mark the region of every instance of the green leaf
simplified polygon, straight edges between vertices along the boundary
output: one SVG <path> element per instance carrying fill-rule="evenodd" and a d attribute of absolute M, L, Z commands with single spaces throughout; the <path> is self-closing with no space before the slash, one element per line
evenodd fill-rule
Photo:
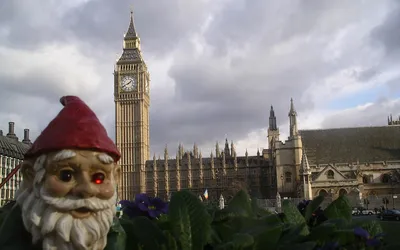
<path fill-rule="evenodd" d="M 289 224 L 295 225 L 297 226 L 302 225 L 306 225 L 306 223 L 305 219 L 294 204 L 288 200 L 284 200 L 282 204 L 282 207 L 284 215 L 285 215 L 284 220 Z M 310 233 L 309 232 L 308 227 L 304 226 L 300 233 L 301 237 L 306 235 Z"/>
<path fill-rule="evenodd" d="M 361 217 L 355 218 L 353 219 L 352 228 L 353 228 L 356 226 L 362 227 L 364 229 L 369 233 L 372 237 L 377 235 L 383 233 L 383 230 L 379 221 L 375 220 L 371 220 L 371 218 L 368 218 L 369 216 L 367 218 Z"/>
<path fill-rule="evenodd" d="M 305 220 L 308 222 L 312 216 L 313 212 L 315 212 L 324 200 L 324 196 L 318 196 L 315 198 L 307 205 L 305 215 Z"/>
<path fill-rule="evenodd" d="M 352 209 L 349 201 L 347 197 L 345 196 L 340 196 L 330 204 L 329 205 L 324 211 L 325 216 L 329 219 L 342 218 L 349 222 L 351 222 L 352 218 Z"/>
<path fill-rule="evenodd" d="M 296 243 L 300 242 L 305 239 L 306 235 L 305 237 L 304 231 L 308 231 L 307 225 L 304 223 L 303 223 L 299 225 L 289 224 L 285 224 L 286 228 L 285 226 L 282 236 L 279 240 L 279 243 L 282 244 L 292 243 Z"/>
<path fill-rule="evenodd" d="M 248 234 L 243 234 L 237 233 L 239 234 L 235 234 L 232 240 L 216 246 L 215 247 L 216 250 L 228 250 L 238 249 L 236 250 L 247 248 L 245 247 L 250 247 L 254 244 L 254 240 L 252 236 Z"/>
<path fill-rule="evenodd" d="M 178 248 L 177 244 L 175 239 L 169 231 L 164 231 L 165 237 L 166 235 L 167 243 L 165 246 L 162 247 L 166 250 L 177 250 Z"/>
<path fill-rule="evenodd" d="M 141 217 L 137 217 L 132 220 L 135 233 L 136 237 L 138 240 L 143 249 L 146 250 L 158 249 L 163 245 L 167 244 L 167 239 L 166 239 L 164 234 L 163 233 L 151 220 L 146 217 L 145 217 L 139 216 Z"/>
<path fill-rule="evenodd" d="M 351 243 L 355 241 L 355 238 L 354 229 L 343 229 L 339 230 L 336 230 L 333 235 L 333 239 L 337 239 L 335 240 L 341 245 L 345 245 Z"/>
<path fill-rule="evenodd" d="M 306 250 L 311 250 L 315 248 L 317 244 L 314 242 L 305 242 L 303 243 L 299 243 L 295 244 L 285 245 L 277 249 L 282 250 L 293 250 L 297 249 Z"/>
<path fill-rule="evenodd" d="M 125 250 L 126 244 L 126 237 L 127 239 L 126 233 L 120 223 L 119 219 L 115 217 L 112 224 L 109 232 L 107 236 L 107 244 L 104 250 Z"/>
<path fill-rule="evenodd" d="M 229 220 L 235 217 L 240 216 L 238 214 L 227 209 L 224 209 L 220 210 L 216 210 L 214 213 L 214 217 L 213 221 L 216 222 L 221 222 Z"/>
<path fill-rule="evenodd" d="M 270 214 L 272 215 L 268 215 L 261 218 L 259 219 L 262 221 L 267 225 L 272 226 L 280 225 L 282 224 L 282 220 L 280 219 L 278 215 L 274 214 Z"/>
<path fill-rule="evenodd" d="M 253 199 L 251 199 L 252 213 L 257 216 L 260 217 L 268 215 L 269 215 L 273 214 L 269 211 L 260 207 L 257 202 L 257 199 L 255 198 Z"/>
<path fill-rule="evenodd" d="M 188 191 L 184 190 L 175 193 L 172 197 L 169 206 L 169 216 L 170 224 L 173 236 L 178 240 L 182 250 L 202 250 L 204 246 L 209 240 L 211 231 L 211 217 L 201 201 L 194 195 Z"/>
<path fill-rule="evenodd" d="M 132 221 L 130 220 L 121 218 L 120 220 L 119 218 L 119 222 L 125 232 L 126 236 L 126 242 L 125 249 L 138 250 L 140 249 L 138 240 L 137 239 L 135 233 L 134 225 Z M 115 249 L 111 246 L 110 247 L 106 249 L 113 250 Z"/>
<path fill-rule="evenodd" d="M 236 194 L 228 204 L 226 210 L 237 215 L 246 217 L 250 217 L 254 215 L 251 203 L 250 198 L 247 193 L 243 189 Z"/>
<path fill-rule="evenodd" d="M 214 229 L 217 233 L 222 242 L 226 242 L 234 240 L 233 239 L 235 234 L 240 233 L 247 233 L 246 229 L 250 229 L 255 230 L 254 225 L 255 227 L 255 219 L 243 217 L 233 217 L 227 221 L 221 222 L 213 222 L 213 227 Z"/>
<path fill-rule="evenodd" d="M 266 230 L 262 233 L 255 237 L 255 243 L 253 247 L 253 250 L 262 250 L 266 249 L 266 246 L 268 246 L 267 249 L 271 249 L 271 250 L 276 248 L 282 233 L 282 226 L 276 226 L 274 227 Z"/>
<path fill-rule="evenodd" d="M 383 249 L 388 250 L 399 250 L 400 248 L 400 243 L 395 243 L 397 244 L 392 244 L 385 246 L 385 248 Z"/>
<path fill-rule="evenodd" d="M 320 242 L 324 242 L 330 239 L 337 227 L 334 224 L 328 223 L 324 224 L 322 224 L 316 227 L 312 228 L 312 229 L 309 236 L 308 235 L 308 239 Z"/>

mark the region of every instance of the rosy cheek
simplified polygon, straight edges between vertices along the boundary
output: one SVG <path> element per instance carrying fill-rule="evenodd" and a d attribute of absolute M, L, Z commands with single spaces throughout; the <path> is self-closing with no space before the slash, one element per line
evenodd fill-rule
<path fill-rule="evenodd" d="M 51 176 L 46 176 L 45 185 L 46 190 L 48 191 L 50 195 L 58 197 L 62 197 L 67 195 L 70 192 L 71 188 L 69 184 L 61 181 L 55 176 L 49 175 Z"/>
<path fill-rule="evenodd" d="M 109 183 L 104 183 L 100 185 L 99 186 L 98 198 L 106 200 L 112 198 L 114 194 L 115 190 L 114 186 L 111 183 L 107 182 Z"/>

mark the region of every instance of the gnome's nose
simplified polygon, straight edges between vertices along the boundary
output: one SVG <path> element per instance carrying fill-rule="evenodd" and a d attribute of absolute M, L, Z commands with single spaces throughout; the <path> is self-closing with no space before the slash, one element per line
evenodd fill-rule
<path fill-rule="evenodd" d="M 85 182 L 79 184 L 74 188 L 73 193 L 76 197 L 83 198 L 90 198 L 94 196 L 95 196 L 96 192 L 95 188 L 94 188 L 92 183 L 87 181 L 83 181 Z"/>

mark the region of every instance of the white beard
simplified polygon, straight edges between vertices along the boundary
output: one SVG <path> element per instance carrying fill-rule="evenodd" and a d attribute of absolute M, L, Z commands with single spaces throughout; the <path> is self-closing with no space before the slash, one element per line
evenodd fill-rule
<path fill-rule="evenodd" d="M 112 224 L 115 213 L 116 195 L 116 191 L 112 198 L 108 200 L 102 200 L 97 198 L 79 199 L 72 197 L 55 198 L 48 195 L 40 182 L 35 182 L 33 188 L 26 189 L 19 193 L 17 199 L 17 203 L 21 206 L 24 225 L 27 231 L 31 233 L 32 237 L 32 243 L 34 244 L 41 240 L 43 249 L 44 250 L 103 250 L 107 243 L 107 234 Z M 90 217 L 81 219 L 75 218 L 67 212 L 81 207 L 85 207 L 94 211 Z"/>

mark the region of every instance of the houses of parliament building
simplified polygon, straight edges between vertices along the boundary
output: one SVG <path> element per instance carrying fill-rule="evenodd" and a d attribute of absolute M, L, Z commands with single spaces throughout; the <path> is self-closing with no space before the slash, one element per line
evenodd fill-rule
<path fill-rule="evenodd" d="M 122 168 L 122 178 L 118 188 L 120 199 L 132 199 L 136 193 L 147 193 L 151 195 L 166 198 L 173 192 L 183 189 L 188 189 L 200 195 L 207 189 L 210 198 L 217 199 L 221 193 L 226 197 L 231 196 L 237 189 L 246 188 L 252 196 L 267 198 L 275 197 L 278 192 L 283 196 L 311 198 L 320 194 L 333 197 L 343 194 L 357 193 L 360 197 L 376 194 L 393 192 L 395 180 L 400 180 L 400 122 L 389 118 L 387 126 L 375 127 L 364 127 L 312 130 L 299 130 L 294 102 L 291 100 L 288 112 L 289 120 L 289 136 L 285 141 L 281 141 L 275 113 L 272 105 L 269 114 L 268 137 L 264 143 L 268 148 L 253 155 L 237 156 L 233 142 L 226 141 L 224 147 L 215 146 L 215 151 L 205 157 L 196 144 L 188 150 L 181 145 L 177 147 L 175 156 L 174 151 L 165 147 L 164 157 L 150 159 L 150 140 L 149 121 L 150 99 L 150 77 L 140 47 L 140 39 L 136 31 L 132 13 L 129 26 L 124 38 L 123 53 L 115 65 L 114 78 L 114 87 L 116 142 L 122 154 L 120 164 Z"/>
<path fill-rule="evenodd" d="M 141 51 L 141 41 L 136 31 L 132 13 L 128 29 L 125 35 L 122 55 L 116 63 L 114 69 L 115 139 L 122 156 L 119 162 L 122 171 L 118 189 L 119 199 L 133 199 L 136 193 L 146 193 L 166 199 L 174 192 L 187 188 L 200 196 L 206 189 L 210 199 L 217 199 L 222 193 L 227 199 L 240 189 L 246 188 L 251 196 L 261 198 L 274 198 L 278 193 L 284 197 L 299 197 L 310 198 L 320 194 L 334 198 L 341 194 L 353 194 L 360 198 L 381 195 L 397 193 L 400 189 L 400 119 L 393 119 L 390 115 L 386 126 L 303 130 L 299 130 L 297 115 L 293 99 L 288 106 L 289 126 L 289 137 L 281 141 L 277 118 L 272 105 L 269 111 L 268 135 L 265 139 L 265 149 L 252 155 L 246 152 L 244 156 L 237 156 L 234 143 L 226 140 L 224 145 L 216 144 L 213 152 L 205 154 L 195 144 L 189 148 L 177 144 L 177 149 L 165 148 L 163 158 L 150 157 L 150 148 L 149 114 L 150 108 L 150 76 Z M 23 140 L 19 140 L 14 130 L 14 123 L 10 121 L 7 135 L 0 130 L 0 205 L 13 198 L 23 176 L 14 168 L 23 160 L 23 156 L 30 146 L 29 130 L 25 128 Z"/>

